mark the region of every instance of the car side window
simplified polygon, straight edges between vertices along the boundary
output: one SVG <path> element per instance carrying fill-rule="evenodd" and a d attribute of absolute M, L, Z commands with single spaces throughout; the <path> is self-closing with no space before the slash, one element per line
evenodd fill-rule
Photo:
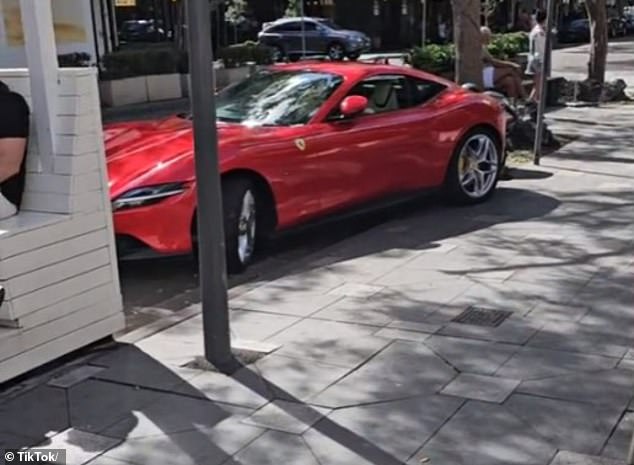
<path fill-rule="evenodd" d="M 362 96 L 368 99 L 368 107 L 363 114 L 376 114 L 385 113 L 407 108 L 410 106 L 408 88 L 407 77 L 399 75 L 381 75 L 371 77 L 362 81 L 358 84 L 349 92 L 347 96 L 351 96 L 355 95 Z M 335 120 L 341 118 L 339 108 L 336 108 L 328 119 Z"/>
<path fill-rule="evenodd" d="M 305 21 L 304 24 L 304 30 L 307 32 L 313 32 L 318 30 L 318 25 L 313 22 Z"/>
<path fill-rule="evenodd" d="M 430 100 L 446 89 L 444 85 L 436 82 L 423 80 L 418 78 L 408 77 L 408 81 L 410 92 L 411 107 L 422 105 Z"/>
<path fill-rule="evenodd" d="M 298 20 L 293 22 L 289 22 L 276 27 L 276 32 L 297 32 L 301 31 L 301 24 Z"/>

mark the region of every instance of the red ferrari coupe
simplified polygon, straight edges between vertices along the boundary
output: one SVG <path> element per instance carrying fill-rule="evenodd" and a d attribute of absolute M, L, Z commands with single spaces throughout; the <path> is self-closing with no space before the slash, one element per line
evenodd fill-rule
<path fill-rule="evenodd" d="M 307 62 L 270 67 L 217 94 L 217 112 L 228 271 L 239 272 L 249 264 L 258 245 L 270 234 L 333 214 L 432 188 L 443 188 L 451 199 L 462 204 L 482 202 L 493 194 L 504 159 L 505 114 L 498 101 L 481 94 L 470 92 L 446 80 L 406 67 L 356 63 Z M 108 168 L 115 229 L 121 255 L 142 247 L 163 254 L 190 253 L 196 240 L 196 204 L 192 124 L 188 114 L 157 121 L 107 125 L 105 131 Z"/>

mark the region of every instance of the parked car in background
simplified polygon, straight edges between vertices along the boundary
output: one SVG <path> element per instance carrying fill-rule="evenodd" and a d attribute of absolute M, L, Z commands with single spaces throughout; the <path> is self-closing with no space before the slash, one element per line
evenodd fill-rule
<path fill-rule="evenodd" d="M 590 41 L 590 25 L 588 19 L 576 19 L 563 25 L 558 31 L 558 41 L 561 43 L 585 43 Z"/>
<path fill-rule="evenodd" d="M 614 38 L 623 37 L 627 35 L 627 20 L 623 17 L 619 17 L 615 16 L 608 19 L 608 34 L 610 38 Z"/>
<path fill-rule="evenodd" d="M 307 56 L 326 55 L 332 60 L 339 61 L 345 58 L 356 59 L 363 53 L 370 50 L 371 44 L 370 38 L 362 32 L 343 29 L 326 18 L 285 18 L 272 22 L 263 24 L 262 30 L 258 35 L 259 42 L 272 48 L 275 61 L 281 61 L 287 57 L 291 59 L 300 57 L 304 53 L 303 46 Z"/>
<path fill-rule="evenodd" d="M 429 190 L 440 190 L 454 202 L 473 205 L 492 197 L 503 165 L 506 116 L 499 101 L 464 89 L 452 82 L 405 66 L 307 61 L 300 63 L 271 66 L 218 93 L 216 104 L 228 271 L 239 272 L 249 265 L 257 248 L 271 235 L 290 228 L 340 214 L 387 206 Z M 112 124 L 104 127 L 110 192 L 119 254 L 150 250 L 162 254 L 190 254 L 197 242 L 197 204 L 191 115 L 179 115 L 164 120 Z"/>
<path fill-rule="evenodd" d="M 164 29 L 161 22 L 155 23 L 155 20 L 129 20 L 124 22 L 119 30 L 119 39 L 121 43 L 144 42 L 156 42 L 165 40 L 169 36 Z"/>
<path fill-rule="evenodd" d="M 629 11 L 624 13 L 624 18 L 626 30 L 626 34 L 634 34 L 634 11 L 633 9 L 630 13 Z"/>

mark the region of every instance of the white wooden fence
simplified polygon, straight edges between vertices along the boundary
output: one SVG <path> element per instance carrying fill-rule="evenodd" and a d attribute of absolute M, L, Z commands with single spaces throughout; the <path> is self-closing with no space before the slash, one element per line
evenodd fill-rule
<path fill-rule="evenodd" d="M 59 69 L 54 130 L 54 153 L 39 153 L 37 145 L 37 127 L 32 127 L 28 157 L 26 188 L 22 210 L 17 216 L 0 222 L 0 284 L 6 291 L 5 301 L 0 308 L 0 383 L 78 348 L 112 334 L 124 326 L 106 169 L 96 69 Z M 0 70 L 0 79 L 31 102 L 28 70 Z"/>

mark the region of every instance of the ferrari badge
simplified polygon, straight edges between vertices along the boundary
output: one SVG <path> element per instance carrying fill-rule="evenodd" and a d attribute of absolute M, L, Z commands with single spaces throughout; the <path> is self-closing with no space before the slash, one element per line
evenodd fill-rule
<path fill-rule="evenodd" d="M 301 151 L 304 151 L 306 148 L 306 143 L 304 139 L 303 139 L 300 138 L 295 140 L 295 144 L 297 148 Z"/>

